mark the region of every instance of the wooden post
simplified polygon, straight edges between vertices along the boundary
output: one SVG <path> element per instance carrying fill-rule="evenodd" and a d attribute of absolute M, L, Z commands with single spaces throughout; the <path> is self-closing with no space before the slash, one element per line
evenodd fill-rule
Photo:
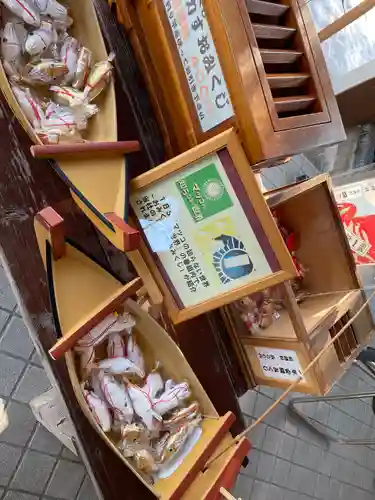
<path fill-rule="evenodd" d="M 220 490 L 221 495 L 227 500 L 238 500 L 230 494 L 225 488 L 221 487 Z M 237 499 L 240 500 L 242 499 Z"/>
<path fill-rule="evenodd" d="M 321 42 L 326 40 L 359 18 L 370 10 L 375 6 L 375 0 L 361 0 L 363 1 L 330 24 L 324 28 L 319 32 L 319 38 Z"/>

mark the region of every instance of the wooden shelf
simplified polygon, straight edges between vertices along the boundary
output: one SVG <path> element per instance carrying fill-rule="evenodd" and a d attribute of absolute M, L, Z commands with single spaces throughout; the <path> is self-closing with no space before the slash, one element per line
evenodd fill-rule
<path fill-rule="evenodd" d="M 316 98 L 313 96 L 292 96 L 290 97 L 286 97 L 274 98 L 275 106 L 278 113 L 282 113 L 299 111 L 304 110 L 314 102 Z"/>
<path fill-rule="evenodd" d="M 263 24 L 253 23 L 253 27 L 256 38 L 267 39 L 276 39 L 281 40 L 289 38 L 296 33 L 296 29 L 289 27 L 274 25 L 267 25 Z"/>
<path fill-rule="evenodd" d="M 332 294 L 308 298 L 300 304 L 299 308 L 307 333 L 312 334 L 321 324 L 326 328 L 330 328 L 335 323 L 336 319 L 348 311 L 358 297 L 359 297 L 360 291 Z M 242 337 L 244 343 L 251 340 L 256 339 L 293 340 L 297 339 L 296 333 L 289 313 L 286 309 L 282 309 L 280 312 L 280 318 L 273 323 L 269 328 L 262 330 L 257 335 L 250 335 Z"/>
<path fill-rule="evenodd" d="M 304 73 L 279 73 L 271 74 L 272 73 L 265 75 L 267 76 L 267 80 L 269 84 L 271 89 L 297 87 L 305 84 L 308 79 L 311 75 Z"/>
<path fill-rule="evenodd" d="M 279 4 L 261 0 L 246 0 L 246 4 L 249 14 L 259 14 L 267 16 L 280 16 L 286 12 L 289 8 L 289 6 L 284 4 Z"/>
<path fill-rule="evenodd" d="M 289 64 L 295 62 L 298 58 L 302 56 L 303 52 L 294 50 L 270 49 L 262 49 L 261 47 L 260 52 L 264 64 Z"/>

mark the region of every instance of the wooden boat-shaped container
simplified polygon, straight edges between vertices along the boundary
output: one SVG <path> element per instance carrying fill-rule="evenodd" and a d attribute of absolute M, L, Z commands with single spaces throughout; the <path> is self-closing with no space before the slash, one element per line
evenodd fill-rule
<path fill-rule="evenodd" d="M 100 231 L 120 250 L 128 250 L 138 246 L 139 239 L 138 232 L 133 230 L 126 224 L 127 216 L 127 182 L 125 153 L 140 150 L 138 141 L 117 142 L 117 124 L 115 90 L 112 81 L 94 102 L 100 109 L 99 113 L 90 119 L 85 136 L 87 143 L 75 144 L 68 148 L 62 145 L 52 146 L 44 146 L 24 114 L 14 95 L 3 67 L 0 62 L 0 88 L 14 114 L 34 144 L 39 146 L 44 156 L 55 159 L 53 167 L 70 189 L 73 199 Z M 62 3 L 67 6 L 74 21 L 68 32 L 81 43 L 92 51 L 94 62 L 99 62 L 108 56 L 92 0 L 63 0 Z"/>
<path fill-rule="evenodd" d="M 246 437 L 236 443 L 228 431 L 236 418 L 230 412 L 220 417 L 182 353 L 162 327 L 135 302 L 129 299 L 124 303 L 125 297 L 131 295 L 141 283 L 122 284 L 115 276 L 96 262 L 70 240 L 65 239 L 62 225 L 63 221 L 50 207 L 40 212 L 35 218 L 35 230 L 41 254 L 46 270 L 52 310 L 57 334 L 62 336 L 58 344 L 65 353 L 65 357 L 72 384 L 76 394 L 79 405 L 89 421 L 107 444 L 139 479 L 152 491 L 156 498 L 164 500 L 213 500 L 220 497 L 220 487 L 230 488 L 233 484 L 250 446 Z M 199 402 L 202 413 L 207 417 L 203 419 L 202 433 L 198 441 L 179 467 L 171 476 L 165 479 L 158 479 L 152 486 L 141 476 L 128 459 L 124 458 L 108 435 L 101 430 L 88 407 L 83 395 L 76 364 L 75 353 L 62 345 L 65 337 L 75 331 L 74 341 L 82 337 L 108 314 L 120 307 L 128 311 L 136 318 L 136 337 L 144 355 L 149 371 L 157 360 L 162 363 L 162 375 L 177 381 L 188 380 L 194 399 Z M 205 469 L 207 461 L 232 443 L 234 445 L 216 461 Z M 71 341 L 67 347 L 72 347 L 75 343 Z"/>

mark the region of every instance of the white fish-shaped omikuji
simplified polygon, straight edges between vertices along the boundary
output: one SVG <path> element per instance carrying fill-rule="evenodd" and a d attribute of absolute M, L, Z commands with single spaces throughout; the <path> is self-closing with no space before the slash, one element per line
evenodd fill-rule
<path fill-rule="evenodd" d="M 79 346 L 94 346 L 98 345 L 108 338 L 111 333 L 118 332 L 122 332 L 126 327 L 127 323 L 127 319 L 124 315 L 115 313 L 110 313 L 106 318 L 93 328 L 92 328 L 88 334 L 78 341 Z M 58 94 L 57 89 L 65 89 L 68 87 L 56 87 L 52 86 L 49 90 Z M 65 100 L 62 104 L 66 104 Z M 55 91 L 51 90 L 55 88 Z"/>
<path fill-rule="evenodd" d="M 48 22 L 42 21 L 40 27 L 36 30 L 29 34 L 26 40 L 25 45 L 25 50 L 30 56 L 34 56 L 42 54 L 52 43 L 56 43 L 58 38 L 57 33 L 52 23 Z"/>
<path fill-rule="evenodd" d="M 31 92 L 29 88 L 16 85 L 12 85 L 12 89 L 15 97 L 19 104 L 26 117 L 32 125 L 36 128 L 40 127 L 45 118 L 40 101 Z"/>
<path fill-rule="evenodd" d="M 141 378 L 145 378 L 145 372 L 129 359 L 122 357 L 120 358 L 115 358 L 107 359 L 100 361 L 97 365 L 99 369 L 103 370 L 107 373 L 114 375 L 136 375 Z"/>
<path fill-rule="evenodd" d="M 79 355 L 80 365 L 80 372 L 82 380 L 86 380 L 90 372 L 95 360 L 95 347 L 81 347 L 76 345 L 74 349 Z"/>
<path fill-rule="evenodd" d="M 117 358 L 126 357 L 126 347 L 125 342 L 123 338 L 119 333 L 115 332 L 110 334 L 108 338 L 107 351 L 108 358 Z"/>
<path fill-rule="evenodd" d="M 81 89 L 85 86 L 90 70 L 92 62 L 92 52 L 85 47 L 81 47 L 78 58 L 77 62 L 77 66 L 73 81 L 72 86 L 77 89 Z"/>
<path fill-rule="evenodd" d="M 115 58 L 115 54 L 111 53 L 106 60 L 96 63 L 93 67 L 88 77 L 84 91 L 84 96 L 90 101 L 94 99 L 99 95 L 109 82 L 112 78 L 113 68 L 112 62 Z"/>
<path fill-rule="evenodd" d="M 22 45 L 18 37 L 15 27 L 14 23 L 12 21 L 8 21 L 5 25 L 1 35 L 1 52 L 2 56 L 6 61 L 11 63 L 19 60 L 22 50 Z"/>
<path fill-rule="evenodd" d="M 153 408 L 158 414 L 163 415 L 181 405 L 183 401 L 189 398 L 191 394 L 188 383 L 185 382 L 175 385 L 173 381 L 170 380 L 166 382 L 166 388 L 165 392 L 161 394 L 159 398 L 153 400 Z"/>
<path fill-rule="evenodd" d="M 21 63 L 18 61 L 9 62 L 5 60 L 4 59 L 3 64 L 4 70 L 11 82 L 17 83 L 21 81 L 21 77 L 22 67 Z"/>
<path fill-rule="evenodd" d="M 38 10 L 34 7 L 33 1 L 21 0 L 0 0 L 12 13 L 21 18 L 22 18 L 25 23 L 34 26 L 39 27 L 40 23 L 40 16 Z"/>
<path fill-rule="evenodd" d="M 105 433 L 111 431 L 111 417 L 109 409 L 107 403 L 103 401 L 94 393 L 88 390 L 84 390 L 84 397 L 96 421 Z"/>
<path fill-rule="evenodd" d="M 120 422 L 125 423 L 132 423 L 134 412 L 131 399 L 129 396 L 128 391 L 125 385 L 116 381 L 113 376 L 105 374 L 102 370 L 98 374 L 98 378 L 100 382 L 100 388 L 107 402 L 113 410 L 115 419 Z"/>
<path fill-rule="evenodd" d="M 11 22 L 13 23 L 18 39 L 21 44 L 22 50 L 23 52 L 26 38 L 28 34 L 24 21 L 19 16 L 15 15 L 4 6 L 0 4 L 0 8 L 1 10 L 0 14 L 2 21 L 2 26 L 5 26 L 6 23 Z"/>
<path fill-rule="evenodd" d="M 39 12 L 40 14 L 45 16 L 47 15 L 55 19 L 64 19 L 68 17 L 68 13 L 67 8 L 55 0 L 31 0 L 35 7 Z"/>
<path fill-rule="evenodd" d="M 76 72 L 80 46 L 78 41 L 73 37 L 66 34 L 66 37 L 62 41 L 60 52 L 60 59 L 65 63 L 69 70 L 63 81 L 64 84 L 70 84 L 75 76 Z"/>
<path fill-rule="evenodd" d="M 47 129 L 39 129 L 35 131 L 43 144 L 47 144 L 72 143 L 80 143 L 85 142 L 81 135 L 77 129 L 68 130 L 64 130 L 64 134 L 60 127 L 50 127 Z"/>
<path fill-rule="evenodd" d="M 26 81 L 36 84 L 49 84 L 53 83 L 56 79 L 60 78 L 67 74 L 68 70 L 67 66 L 62 62 L 51 59 L 42 59 L 36 63 L 28 63 L 25 69 L 24 76 Z"/>
<path fill-rule="evenodd" d="M 47 126 L 53 122 L 62 126 L 60 127 L 70 126 L 75 127 L 79 130 L 84 130 L 87 126 L 87 120 L 92 116 L 98 112 L 98 108 L 94 105 L 78 106 L 73 108 L 71 107 L 59 105 L 52 101 L 50 101 L 46 109 L 46 121 L 44 124 L 45 128 L 50 128 Z"/>
<path fill-rule="evenodd" d="M 72 26 L 74 21 L 73 20 L 70 16 L 66 16 L 65 18 L 52 19 L 52 22 L 55 29 L 59 32 L 64 32 Z"/>
<path fill-rule="evenodd" d="M 136 341 L 134 334 L 130 334 L 128 338 L 127 345 L 127 356 L 135 365 L 139 367 L 140 370 L 145 371 L 145 363 L 143 355 L 141 350 L 139 346 Z"/>
<path fill-rule="evenodd" d="M 164 388 L 164 382 L 161 376 L 157 371 L 153 371 L 147 376 L 145 385 L 143 386 L 143 390 L 147 392 L 151 399 L 153 400 L 157 397 L 163 392 Z"/>
<path fill-rule="evenodd" d="M 155 432 L 161 429 L 162 423 L 162 418 L 153 408 L 153 402 L 149 395 L 147 391 L 137 386 L 132 384 L 128 384 L 128 392 L 132 402 L 134 409 L 135 413 L 140 417 L 146 426 L 149 431 Z"/>

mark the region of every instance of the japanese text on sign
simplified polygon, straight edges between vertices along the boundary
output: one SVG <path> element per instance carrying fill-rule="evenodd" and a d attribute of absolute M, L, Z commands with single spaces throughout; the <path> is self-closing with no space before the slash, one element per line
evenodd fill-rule
<path fill-rule="evenodd" d="M 190 293 L 194 293 L 201 288 L 208 288 L 210 284 L 190 244 L 178 222 L 175 222 L 170 230 L 170 237 L 167 246 L 164 250 L 168 250 L 173 258 L 174 265 L 180 276 L 185 283 Z M 150 195 L 141 197 L 136 200 L 137 207 L 142 214 L 142 218 L 152 223 L 158 223 L 170 217 L 171 213 L 171 206 L 169 200 L 164 196 L 157 198 L 152 192 Z M 160 227 L 158 227 L 158 234 L 160 231 Z"/>
<path fill-rule="evenodd" d="M 202 0 L 163 0 L 168 19 L 180 57 L 199 121 L 204 133 L 233 116 L 233 109 L 230 101 L 229 94 L 224 78 L 216 50 L 202 4 Z"/>
<path fill-rule="evenodd" d="M 299 378 L 301 374 L 301 369 L 296 352 L 291 350 L 281 349 L 273 349 L 261 347 L 255 347 L 256 353 L 264 374 L 267 377 L 279 380 L 295 380 Z"/>
<path fill-rule="evenodd" d="M 171 292 L 184 308 L 200 304 L 272 274 L 272 269 L 229 179 L 221 159 L 228 157 L 220 152 L 210 154 L 154 183 L 147 186 L 142 190 L 131 194 L 130 202 L 159 268 L 164 275 Z"/>

